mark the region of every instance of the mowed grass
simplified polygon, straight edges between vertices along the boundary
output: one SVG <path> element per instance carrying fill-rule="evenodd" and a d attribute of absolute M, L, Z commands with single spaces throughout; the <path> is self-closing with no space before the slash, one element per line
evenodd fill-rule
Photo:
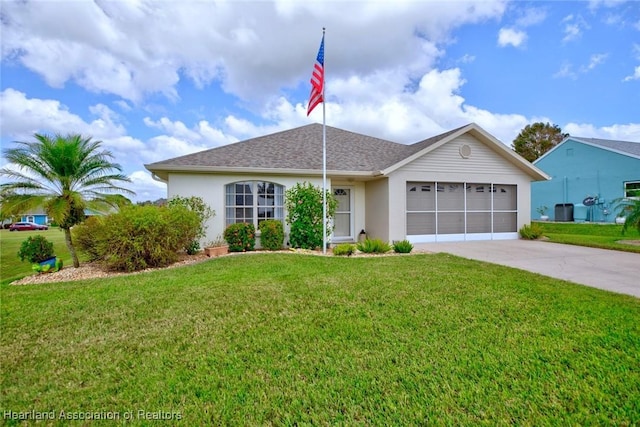
<path fill-rule="evenodd" d="M 640 240 L 640 233 L 634 228 L 629 228 L 623 236 L 622 231 L 622 225 L 614 224 L 587 223 L 535 222 L 542 227 L 544 236 L 548 237 L 550 241 L 560 243 L 623 251 L 640 253 L 640 245 L 632 245 L 618 242 L 626 240 Z"/>
<path fill-rule="evenodd" d="M 24 240 L 31 236 L 40 234 L 45 237 L 54 244 L 54 254 L 61 259 L 66 267 L 72 265 L 71 257 L 66 245 L 63 232 L 59 229 L 50 227 L 47 231 L 17 231 L 11 232 L 5 229 L 0 230 L 0 283 L 5 284 L 19 279 L 26 276 L 33 274 L 32 265 L 27 261 L 20 261 L 17 254 Z"/>
<path fill-rule="evenodd" d="M 0 366 L 1 372 L 1 411 L 112 412 L 122 417 L 131 412 L 133 425 L 150 425 L 137 411 L 179 413 L 183 425 L 607 425 L 638 425 L 640 421 L 640 300 L 521 271 L 444 254 L 426 254 L 388 257 L 348 258 L 259 253 L 225 257 L 186 267 L 122 277 L 58 284 L 2 287 Z M 111 425 L 110 420 L 90 425 Z"/>

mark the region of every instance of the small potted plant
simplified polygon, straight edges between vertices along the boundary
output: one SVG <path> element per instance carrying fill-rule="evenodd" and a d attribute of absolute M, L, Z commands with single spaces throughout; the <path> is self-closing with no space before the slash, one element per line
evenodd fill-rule
<path fill-rule="evenodd" d="M 209 257 L 215 257 L 226 254 L 228 253 L 229 249 L 227 242 L 223 239 L 221 235 L 218 235 L 215 240 L 209 242 L 205 245 L 204 250 L 205 254 Z"/>
<path fill-rule="evenodd" d="M 44 237 L 40 235 L 35 235 L 27 238 L 22 244 L 17 254 L 21 261 L 27 261 L 33 264 L 34 271 L 41 272 L 57 271 L 57 265 L 52 242 L 50 242 Z"/>
<path fill-rule="evenodd" d="M 542 205 L 536 209 L 537 211 L 540 215 L 540 219 L 541 221 L 545 221 L 549 220 L 549 218 L 546 214 L 548 207 L 544 205 Z"/>

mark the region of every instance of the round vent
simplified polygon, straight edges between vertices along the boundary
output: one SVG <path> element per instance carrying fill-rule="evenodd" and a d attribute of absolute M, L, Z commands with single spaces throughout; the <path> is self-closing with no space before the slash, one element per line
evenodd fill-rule
<path fill-rule="evenodd" d="M 459 152 L 462 158 L 469 158 L 471 155 L 471 148 L 469 145 L 465 144 L 459 148 Z"/>

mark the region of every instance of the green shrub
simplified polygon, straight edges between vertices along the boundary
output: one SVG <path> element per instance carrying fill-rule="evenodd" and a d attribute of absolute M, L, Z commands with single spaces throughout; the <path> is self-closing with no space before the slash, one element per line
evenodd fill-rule
<path fill-rule="evenodd" d="M 393 247 L 394 252 L 397 253 L 409 253 L 413 250 L 413 246 L 409 241 L 405 239 L 406 240 L 398 241 L 394 242 Z"/>
<path fill-rule="evenodd" d="M 203 200 L 201 197 L 194 196 L 188 197 L 174 196 L 168 201 L 167 205 L 170 207 L 181 206 L 186 208 L 197 214 L 199 219 L 199 225 L 194 240 L 190 242 L 185 246 L 186 254 L 193 255 L 200 251 L 200 246 L 199 239 L 205 237 L 207 228 L 206 223 L 209 219 L 215 216 L 215 211 L 210 208 Z"/>
<path fill-rule="evenodd" d="M 81 223 L 75 226 L 71 229 L 72 237 L 75 247 L 86 255 L 89 261 L 98 261 L 102 255 L 98 248 L 98 243 L 100 240 L 100 235 L 103 231 L 103 221 L 102 217 L 95 216 L 91 216 Z"/>
<path fill-rule="evenodd" d="M 392 248 L 390 244 L 380 239 L 365 239 L 364 241 L 357 244 L 357 248 L 360 252 L 367 253 L 376 253 L 380 254 L 385 253 L 391 250 Z"/>
<path fill-rule="evenodd" d="M 355 253 L 356 248 L 355 245 L 348 243 L 341 243 L 343 244 L 339 244 L 333 248 L 333 254 L 337 256 L 350 256 Z"/>
<path fill-rule="evenodd" d="M 542 236 L 543 232 L 542 228 L 536 223 L 532 223 L 531 225 L 524 225 L 519 231 L 520 236 L 524 239 L 535 240 Z"/>
<path fill-rule="evenodd" d="M 38 235 L 33 236 L 29 236 L 26 240 L 22 242 L 21 246 L 17 254 L 21 261 L 25 261 L 26 260 L 31 263 L 39 263 L 49 259 L 55 256 L 54 254 L 53 243 L 48 241 L 44 236 Z"/>
<path fill-rule="evenodd" d="M 112 214 L 102 220 L 100 225 L 89 226 L 84 230 L 91 230 L 95 242 L 89 245 L 95 257 L 103 263 L 109 270 L 126 271 L 135 271 L 155 267 L 163 267 L 177 261 L 179 252 L 195 239 L 199 224 L 199 219 L 196 213 L 183 206 L 165 206 L 161 207 L 150 205 L 142 206 L 132 205 L 122 208 L 119 213 Z M 88 236 L 82 236 L 83 229 L 79 227 L 77 236 L 81 236 L 79 240 L 89 240 Z"/>
<path fill-rule="evenodd" d="M 284 230 L 282 222 L 278 220 L 265 220 L 259 223 L 259 229 L 261 233 L 260 239 L 261 247 L 268 250 L 278 250 L 282 248 L 284 240 Z"/>
<path fill-rule="evenodd" d="M 322 247 L 323 241 L 323 204 L 322 189 L 314 186 L 310 183 L 306 182 L 302 184 L 298 183 L 293 187 L 287 190 L 285 196 L 285 202 L 287 213 L 286 221 L 290 226 L 290 243 L 293 248 L 314 249 Z M 327 223 L 326 228 L 327 236 L 331 236 L 331 226 L 328 224 L 329 220 L 334 214 L 337 207 L 337 202 L 330 191 L 326 190 L 326 197 L 327 211 L 324 220 Z"/>
<path fill-rule="evenodd" d="M 255 226 L 251 223 L 236 223 L 228 226 L 224 232 L 224 236 L 229 246 L 229 251 L 234 252 L 253 251 L 255 246 Z"/>
<path fill-rule="evenodd" d="M 193 240 L 187 244 L 185 248 L 185 252 L 189 255 L 194 255 L 200 251 L 200 244 L 198 240 Z"/>

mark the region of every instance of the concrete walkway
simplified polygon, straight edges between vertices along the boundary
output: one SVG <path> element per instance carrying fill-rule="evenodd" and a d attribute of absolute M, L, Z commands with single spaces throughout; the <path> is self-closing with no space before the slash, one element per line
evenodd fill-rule
<path fill-rule="evenodd" d="M 537 241 L 521 240 L 501 240 L 499 241 L 487 241 L 428 243 L 415 244 L 415 249 L 433 252 L 444 252 L 467 258 L 513 267 L 576 283 L 619 293 L 640 297 L 640 254 Z"/>

